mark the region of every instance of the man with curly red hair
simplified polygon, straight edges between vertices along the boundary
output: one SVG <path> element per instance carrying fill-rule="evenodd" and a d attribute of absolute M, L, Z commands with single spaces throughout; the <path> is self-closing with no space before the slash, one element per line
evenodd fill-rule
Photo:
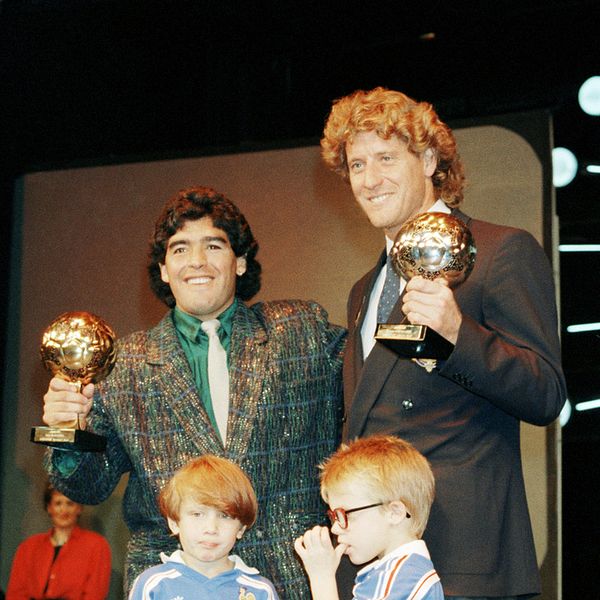
<path fill-rule="evenodd" d="M 520 454 L 520 421 L 545 426 L 558 417 L 566 397 L 557 330 L 557 316 L 551 267 L 541 247 L 528 232 L 472 219 L 458 209 L 463 198 L 464 174 L 452 130 L 442 122 L 430 104 L 416 101 L 399 92 L 379 87 L 369 91 L 358 91 L 335 102 L 327 120 L 321 144 L 324 162 L 349 182 L 356 200 L 373 226 L 384 231 L 388 253 L 400 228 L 407 220 L 427 211 L 451 213 L 469 226 L 477 245 L 477 260 L 469 278 L 453 290 L 444 279 L 428 280 L 418 276 L 400 284 L 386 317 L 376 314 L 387 272 L 385 251 L 376 266 L 353 286 L 348 303 L 349 340 L 344 362 L 345 440 L 376 434 L 394 435 L 409 441 L 430 461 L 436 480 L 436 497 L 424 537 L 441 578 L 445 594 L 452 597 L 513 598 L 539 594 L 540 583 L 525 493 Z M 403 319 L 430 327 L 454 347 L 447 360 L 438 360 L 435 366 L 401 357 L 374 339 L 377 322 L 398 323 Z"/>

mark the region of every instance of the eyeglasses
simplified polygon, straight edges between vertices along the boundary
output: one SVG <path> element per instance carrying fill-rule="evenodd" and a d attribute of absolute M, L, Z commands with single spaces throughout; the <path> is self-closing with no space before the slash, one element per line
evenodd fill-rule
<path fill-rule="evenodd" d="M 348 520 L 347 515 L 351 513 L 364 510 L 375 507 L 385 504 L 382 502 L 372 504 L 360 507 L 350 509 L 338 508 L 328 510 L 327 514 L 331 522 L 332 527 L 336 521 L 342 529 L 346 529 L 348 525 Z"/>
<path fill-rule="evenodd" d="M 379 506 L 382 506 L 386 502 L 381 502 L 351 509 L 337 508 L 328 510 L 327 514 L 331 522 L 332 527 L 337 521 L 341 529 L 346 529 L 348 526 L 348 520 L 347 515 L 354 512 L 360 511 Z M 411 516 L 407 511 L 406 518 L 410 518 Z"/>

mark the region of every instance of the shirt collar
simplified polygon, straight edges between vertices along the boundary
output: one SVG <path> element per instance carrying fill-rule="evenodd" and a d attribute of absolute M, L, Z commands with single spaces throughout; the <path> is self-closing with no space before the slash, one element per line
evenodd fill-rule
<path fill-rule="evenodd" d="M 258 569 L 249 566 L 237 555 L 232 554 L 228 557 L 234 564 L 234 568 L 246 573 L 254 575 L 259 573 Z M 184 558 L 183 560 L 182 550 L 180 549 L 174 551 L 170 556 L 161 551 L 160 556 L 162 563 L 172 562 L 186 565 Z"/>
<path fill-rule="evenodd" d="M 201 327 L 202 321 L 195 317 L 184 312 L 176 306 L 173 311 L 173 322 L 178 332 L 193 342 L 196 342 L 200 336 L 206 336 Z M 236 296 L 232 304 L 217 317 L 221 324 L 220 330 L 228 337 L 231 335 L 234 315 L 238 305 L 238 300 Z"/>
<path fill-rule="evenodd" d="M 430 556 L 426 544 L 423 539 L 416 539 L 399 546 L 383 557 L 370 563 L 357 572 L 357 576 L 368 572 L 373 569 L 379 568 L 382 564 L 392 559 L 398 558 L 405 555 L 418 554 L 430 560 Z"/>

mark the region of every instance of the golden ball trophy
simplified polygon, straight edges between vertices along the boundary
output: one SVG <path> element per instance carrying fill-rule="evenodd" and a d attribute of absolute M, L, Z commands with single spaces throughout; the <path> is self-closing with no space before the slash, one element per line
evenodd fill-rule
<path fill-rule="evenodd" d="M 87 312 L 68 312 L 57 317 L 44 331 L 40 352 L 44 366 L 54 376 L 76 384 L 78 392 L 89 383 L 96 383 L 108 375 L 112 369 L 116 360 L 115 334 L 111 327 L 99 317 Z M 73 421 L 52 426 L 39 426 L 31 429 L 31 441 L 64 450 L 73 450 L 93 452 L 103 451 L 106 446 L 106 440 L 103 436 L 81 429 L 78 418 Z"/>
<path fill-rule="evenodd" d="M 476 249 L 472 234 L 463 221 L 449 214 L 440 212 L 425 212 L 406 222 L 399 230 L 391 250 L 392 265 L 397 274 L 407 280 L 418 275 L 430 280 L 445 278 L 451 287 L 455 287 L 467 278 L 474 266 Z M 429 370 L 435 367 L 437 359 L 446 359 L 452 351 L 453 344 L 425 325 L 411 324 L 405 320 L 400 323 L 379 323 L 376 330 L 375 338 L 384 345 L 403 357 L 426 362 L 422 365 Z"/>

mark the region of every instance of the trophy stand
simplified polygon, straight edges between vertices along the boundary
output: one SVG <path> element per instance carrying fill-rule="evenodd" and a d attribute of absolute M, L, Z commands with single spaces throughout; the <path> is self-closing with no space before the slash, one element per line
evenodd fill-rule
<path fill-rule="evenodd" d="M 82 429 L 80 429 L 79 418 L 75 421 L 55 426 L 40 426 L 32 427 L 30 435 L 30 441 L 62 450 L 100 452 L 104 451 L 106 447 L 106 438 L 100 435 Z"/>
<path fill-rule="evenodd" d="M 375 339 L 399 355 L 405 358 L 432 359 L 446 359 L 453 350 L 454 345 L 428 326 L 406 323 L 379 323 L 376 328 Z"/>

